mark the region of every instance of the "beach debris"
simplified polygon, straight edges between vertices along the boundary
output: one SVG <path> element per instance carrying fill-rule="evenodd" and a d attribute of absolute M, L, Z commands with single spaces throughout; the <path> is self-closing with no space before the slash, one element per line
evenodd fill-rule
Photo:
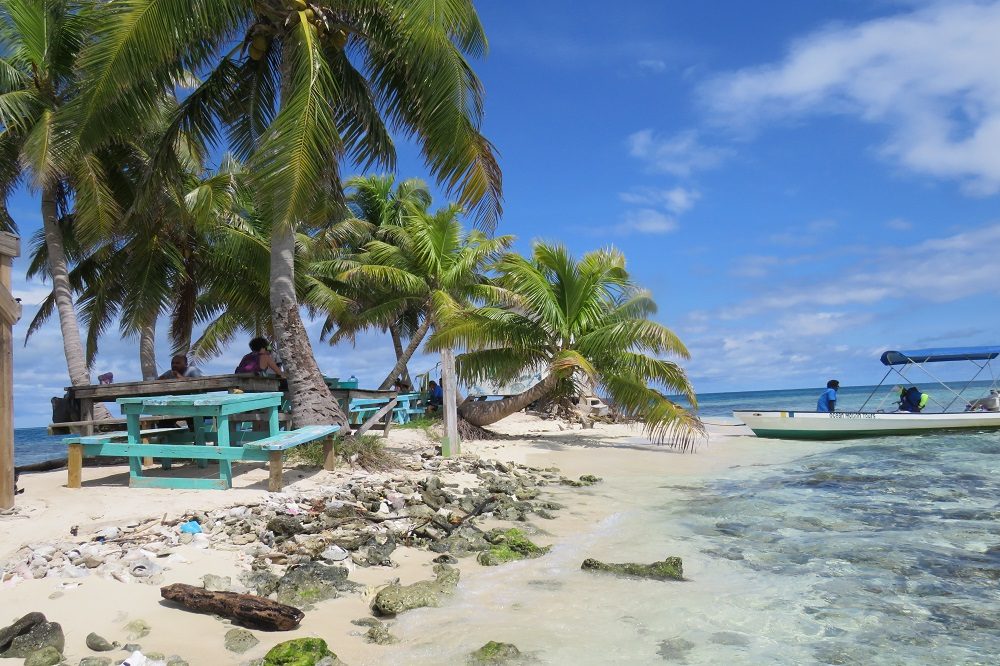
<path fill-rule="evenodd" d="M 651 579 L 665 581 L 684 581 L 682 559 L 678 557 L 668 557 L 664 560 L 648 564 L 626 563 L 605 563 L 588 557 L 582 564 L 580 569 L 605 572 L 627 577 Z"/>
<path fill-rule="evenodd" d="M 292 606 L 254 595 L 229 592 L 214 592 L 186 584 L 176 583 L 161 588 L 161 596 L 190 610 L 213 613 L 235 620 L 247 626 L 259 629 L 285 631 L 293 629 L 300 623 L 304 616 L 302 611 Z"/>
<path fill-rule="evenodd" d="M 62 656 L 59 650 L 52 646 L 46 646 L 29 654 L 24 662 L 24 666 L 55 666 L 62 660 Z"/>
<path fill-rule="evenodd" d="M 61 654 L 65 646 L 65 638 L 60 624 L 47 621 L 45 615 L 39 612 L 31 612 L 20 618 L 12 624 L 0 630 L 0 658 L 26 658 L 32 653 L 41 650 L 46 647 L 52 647 Z"/>
<path fill-rule="evenodd" d="M 319 638 L 310 637 L 296 639 L 280 643 L 269 650 L 263 660 L 262 666 L 320 666 L 324 664 L 337 665 L 342 663 L 330 649 L 325 641 Z"/>
<path fill-rule="evenodd" d="M 81 659 L 78 666 L 112 666 L 112 660 L 108 657 L 97 657 L 89 656 Z"/>
<path fill-rule="evenodd" d="M 479 553 L 476 561 L 485 566 L 494 566 L 516 560 L 537 558 L 548 552 L 549 548 L 536 545 L 519 529 L 514 528 L 506 530 L 495 529 L 486 534 L 485 538 L 491 545 L 489 549 Z"/>
<path fill-rule="evenodd" d="M 226 591 L 224 592 L 234 591 L 233 586 L 232 578 L 227 576 L 221 576 L 213 574 L 205 574 L 202 578 L 203 588 L 209 591 Z"/>
<path fill-rule="evenodd" d="M 382 589 L 376 594 L 372 604 L 372 611 L 377 616 L 393 616 L 404 611 L 422 607 L 436 607 L 440 605 L 442 596 L 452 594 L 456 588 L 459 581 L 460 574 L 459 570 L 443 564 L 438 564 L 434 568 L 436 579 L 427 581 L 422 581 L 409 585 L 404 586 L 394 583 Z"/>
<path fill-rule="evenodd" d="M 259 642 L 255 635 L 246 629 L 234 628 L 226 632 L 224 639 L 225 648 L 229 651 L 239 654 L 241 654 L 256 646 Z"/>
<path fill-rule="evenodd" d="M 291 568 L 278 580 L 276 585 L 277 599 L 280 603 L 302 608 L 314 603 L 339 596 L 339 591 L 350 592 L 363 586 L 348 580 L 349 571 L 345 567 L 325 565 L 319 562 L 309 562 Z"/>
<path fill-rule="evenodd" d="M 121 662 L 120 666 L 166 666 L 166 661 L 159 659 L 153 659 L 151 655 L 144 655 L 140 650 L 134 650 L 128 658 Z"/>
<path fill-rule="evenodd" d="M 399 640 L 391 635 L 387 624 L 373 617 L 366 617 L 350 621 L 356 626 L 369 627 L 364 635 L 367 642 L 380 645 L 386 645 L 395 643 Z"/>
<path fill-rule="evenodd" d="M 521 664 L 527 661 L 524 656 L 514 644 L 490 641 L 477 650 L 471 653 L 466 663 L 470 666 L 501 666 L 509 664 Z"/>
<path fill-rule="evenodd" d="M 594 475 L 586 474 L 580 476 L 578 480 L 574 480 L 566 478 L 561 478 L 561 483 L 573 487 L 583 487 L 590 486 L 603 481 L 603 479 Z"/>
<path fill-rule="evenodd" d="M 148 623 L 141 619 L 136 619 L 125 625 L 124 628 L 127 633 L 127 638 L 130 640 L 138 640 L 148 635 L 151 631 L 151 627 Z"/>
<path fill-rule="evenodd" d="M 96 633 L 92 632 L 87 635 L 85 642 L 88 648 L 96 652 L 104 652 L 113 650 L 120 646 L 119 644 L 110 642 Z"/>
<path fill-rule="evenodd" d="M 181 524 L 179 527 L 179 531 L 183 534 L 199 534 L 203 531 L 200 524 L 197 520 L 191 520 Z"/>

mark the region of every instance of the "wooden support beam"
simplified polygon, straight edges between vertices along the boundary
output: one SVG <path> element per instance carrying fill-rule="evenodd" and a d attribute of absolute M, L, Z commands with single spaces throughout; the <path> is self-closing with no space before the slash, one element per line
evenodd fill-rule
<path fill-rule="evenodd" d="M 0 292 L 6 299 L 7 307 L 0 323 L 0 510 L 14 507 L 15 484 L 14 480 L 13 401 L 13 337 L 12 326 L 16 318 L 8 318 L 6 311 L 9 307 L 11 279 L 12 258 L 19 254 L 19 242 L 17 237 L 10 234 L 0 233 Z"/>
<path fill-rule="evenodd" d="M 454 351 L 449 348 L 441 350 L 441 379 L 443 394 L 443 408 L 445 436 L 442 446 L 442 457 L 449 457 L 461 454 L 461 446 L 458 431 L 457 396 L 457 377 L 456 373 Z"/>
<path fill-rule="evenodd" d="M 397 403 L 397 399 L 393 397 L 374 414 L 365 421 L 353 434 L 360 437 L 376 424 L 379 423 L 380 419 L 384 416 L 391 422 L 391 414 Z M 385 425 L 384 432 L 385 437 L 388 434 L 389 424 Z"/>

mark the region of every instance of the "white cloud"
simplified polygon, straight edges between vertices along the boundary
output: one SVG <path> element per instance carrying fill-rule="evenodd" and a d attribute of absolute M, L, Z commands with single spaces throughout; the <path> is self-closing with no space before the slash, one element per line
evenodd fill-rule
<path fill-rule="evenodd" d="M 908 231 L 913 228 L 913 224 L 907 220 L 900 218 L 894 218 L 887 221 L 884 225 L 889 229 L 897 231 Z"/>
<path fill-rule="evenodd" d="M 698 191 L 678 186 L 670 189 L 642 188 L 637 188 L 619 195 L 622 201 L 633 205 L 650 206 L 661 206 L 670 212 L 676 215 L 682 214 L 690 210 L 702 196 Z"/>
<path fill-rule="evenodd" d="M 656 74 L 664 72 L 667 68 L 667 63 L 660 59 L 644 59 L 637 62 L 639 69 L 649 73 Z"/>
<path fill-rule="evenodd" d="M 784 285 L 739 304 L 718 310 L 719 319 L 736 320 L 774 310 L 789 310 L 796 307 L 841 307 L 851 305 L 869 305 L 891 298 L 899 300 L 917 299 L 921 302 L 949 302 L 978 295 L 993 295 L 1000 280 L 1000 263 L 995 261 L 996 248 L 1000 242 L 1000 224 L 994 224 L 946 237 L 927 240 L 908 247 L 887 248 L 876 251 L 862 264 L 852 268 L 828 272 L 829 276 L 809 283 L 799 279 L 794 285 Z M 906 280 L 918 279 L 919 283 L 914 289 Z"/>
<path fill-rule="evenodd" d="M 780 63 L 738 71 L 710 82 L 703 91 L 710 108 L 728 124 L 752 128 L 781 118 L 808 113 L 846 114 L 887 127 L 888 137 L 880 149 L 884 156 L 915 172 L 961 181 L 971 193 L 990 194 L 1000 191 L 1000 79 L 995 72 L 1000 57 L 1000 3 L 936 3 L 902 15 L 874 20 L 851 27 L 834 27 L 809 36 L 793 44 L 786 58 Z M 651 137 L 639 137 L 636 143 L 648 153 L 655 153 Z"/>
<path fill-rule="evenodd" d="M 622 223 L 614 226 L 612 231 L 619 234 L 630 234 L 634 233 L 645 234 L 663 234 L 671 232 L 677 229 L 677 222 L 672 218 L 657 210 L 646 208 L 625 211 Z"/>
<path fill-rule="evenodd" d="M 630 155 L 646 162 L 654 170 L 685 178 L 695 172 L 713 168 L 722 163 L 732 152 L 727 149 L 703 145 L 697 132 L 693 130 L 684 131 L 672 136 L 665 137 L 658 135 L 651 129 L 644 129 L 630 135 L 627 139 Z"/>

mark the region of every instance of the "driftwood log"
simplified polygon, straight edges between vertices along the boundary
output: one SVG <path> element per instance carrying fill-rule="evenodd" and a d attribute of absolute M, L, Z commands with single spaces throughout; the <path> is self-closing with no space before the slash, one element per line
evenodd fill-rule
<path fill-rule="evenodd" d="M 192 610 L 212 613 L 235 620 L 248 627 L 266 630 L 288 631 L 296 628 L 303 618 L 305 614 L 297 608 L 255 595 L 216 591 L 210 591 L 191 585 L 176 583 L 161 588 L 161 596 L 166 599 Z"/>

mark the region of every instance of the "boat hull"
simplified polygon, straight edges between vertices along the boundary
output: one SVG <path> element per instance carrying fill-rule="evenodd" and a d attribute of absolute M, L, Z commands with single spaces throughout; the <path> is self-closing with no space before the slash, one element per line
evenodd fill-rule
<path fill-rule="evenodd" d="M 837 412 L 831 413 L 787 411 L 734 411 L 734 416 L 743 422 L 759 437 L 786 439 L 831 440 L 876 437 L 891 435 L 909 435 L 940 431 L 970 431 L 1000 428 L 1000 412 L 922 413 Z"/>

